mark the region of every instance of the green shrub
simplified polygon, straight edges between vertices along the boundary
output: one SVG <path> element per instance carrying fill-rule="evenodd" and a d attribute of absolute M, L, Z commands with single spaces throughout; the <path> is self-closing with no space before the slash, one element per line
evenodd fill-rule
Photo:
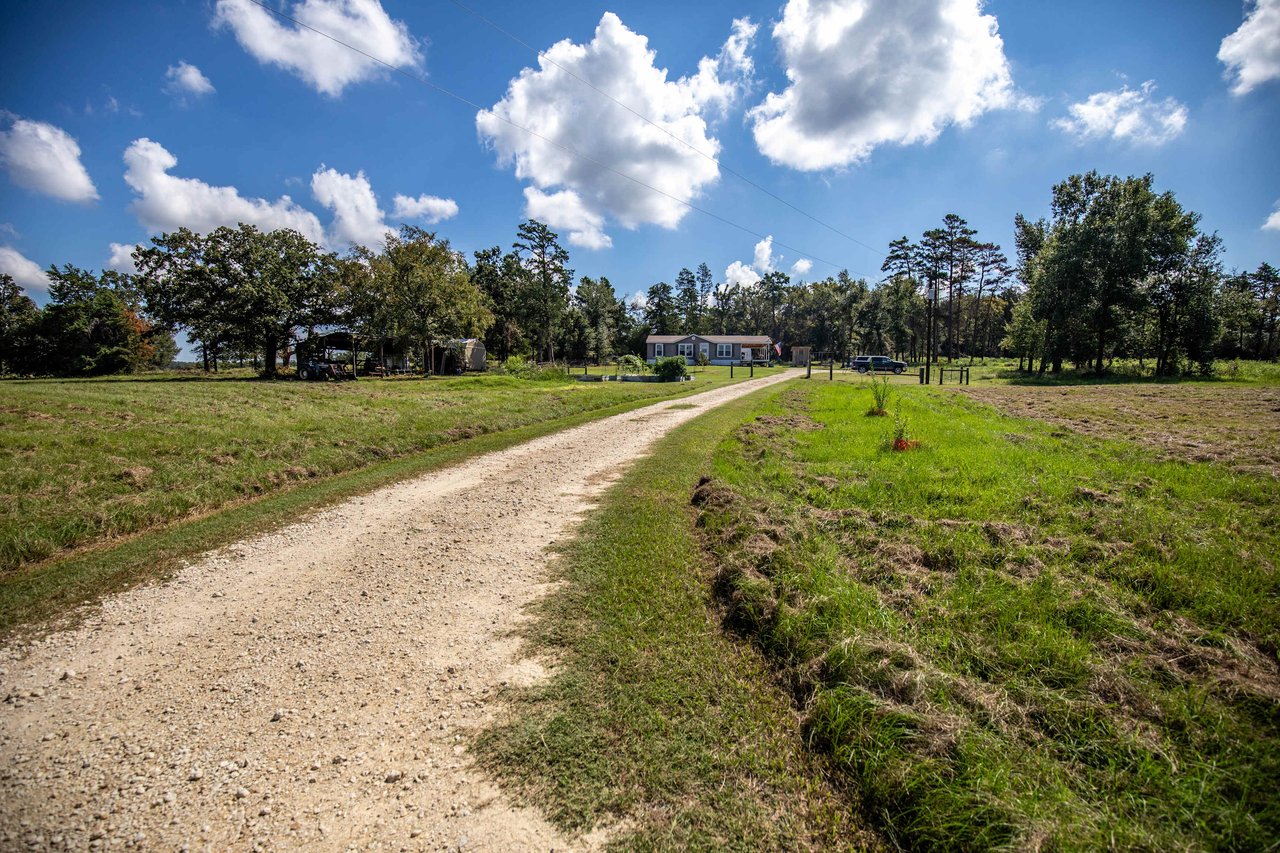
<path fill-rule="evenodd" d="M 532 381 L 566 381 L 566 376 L 564 368 L 553 363 L 539 365 L 535 361 L 516 355 L 509 357 L 503 366 L 503 370 L 506 374 L 521 379 Z"/>
<path fill-rule="evenodd" d="M 654 373 L 665 381 L 676 381 L 688 375 L 687 362 L 685 356 L 668 356 L 656 360 L 654 367 Z"/>
<path fill-rule="evenodd" d="M 511 355 L 502 365 L 503 373 L 520 378 L 526 378 L 530 372 L 536 369 L 536 365 L 532 362 L 519 355 Z"/>
<path fill-rule="evenodd" d="M 643 375 L 649 373 L 649 366 L 645 360 L 637 355 L 629 354 L 619 357 L 618 364 L 620 373 L 627 375 Z"/>
<path fill-rule="evenodd" d="M 554 363 L 550 363 L 540 366 L 534 364 L 521 378 L 536 381 L 545 381 L 550 382 L 555 381 L 562 382 L 567 381 L 567 374 L 565 368 Z"/>

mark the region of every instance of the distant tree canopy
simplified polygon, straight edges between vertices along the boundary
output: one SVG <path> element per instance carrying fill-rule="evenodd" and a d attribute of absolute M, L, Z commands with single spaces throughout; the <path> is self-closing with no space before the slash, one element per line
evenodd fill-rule
<path fill-rule="evenodd" d="M 1254 272 L 1232 274 L 1224 280 L 1218 294 L 1217 311 L 1223 327 L 1217 348 L 1223 356 L 1276 360 L 1280 353 L 1280 273 L 1270 263 L 1262 262 Z"/>
<path fill-rule="evenodd" d="M 953 360 L 966 355 L 970 360 L 999 353 L 1003 328 L 1017 299 L 1017 292 L 1009 285 L 1010 273 L 1008 260 L 998 245 L 978 240 L 978 232 L 957 214 L 949 213 L 944 216 L 941 227 L 926 230 L 917 243 L 905 236 L 892 241 L 881 269 L 897 289 L 888 314 L 895 327 L 890 337 L 899 338 L 909 331 L 921 342 L 925 337 L 925 303 L 921 300 L 912 311 L 910 292 L 917 288 L 930 289 L 936 294 L 937 308 L 935 354 L 943 354 Z"/>
<path fill-rule="evenodd" d="M 340 312 L 335 297 L 339 281 L 338 261 L 335 255 L 323 252 L 300 233 L 286 229 L 264 232 L 243 223 L 238 228 L 220 227 L 203 236 L 185 229 L 153 238 L 153 246 L 135 251 L 138 285 L 149 315 L 171 328 L 186 327 L 208 362 L 228 351 L 261 353 L 266 377 L 275 376 L 279 354 L 300 328 L 310 328 L 334 322 Z"/>
<path fill-rule="evenodd" d="M 486 304 L 485 296 L 472 281 L 466 259 L 433 233 L 405 225 L 399 235 L 388 235 L 384 250 L 377 254 L 361 249 L 356 258 L 367 267 L 366 292 L 361 302 L 372 309 L 371 322 L 357 323 L 375 334 L 385 334 L 406 344 L 422 354 L 424 366 L 434 364 L 432 350 L 448 341 L 480 336 L 494 323 L 494 316 Z"/>
<path fill-rule="evenodd" d="M 108 270 L 96 276 L 91 272 L 68 265 L 49 268 L 50 302 L 42 309 L 20 291 L 9 275 L 0 275 L 0 371 L 12 374 L 91 375 L 136 372 L 169 364 L 177 350 L 171 336 L 142 318 L 132 277 Z"/>
<path fill-rule="evenodd" d="M 38 363 L 37 352 L 37 337 L 42 313 L 33 300 L 27 297 L 9 274 L 0 274 L 0 374 L 21 374 L 41 372 L 32 368 Z"/>
<path fill-rule="evenodd" d="M 520 257 L 524 267 L 524 285 L 518 295 L 531 334 L 535 341 L 535 353 L 549 361 L 554 361 L 556 336 L 567 307 L 568 296 L 573 277 L 573 270 L 566 267 L 570 255 L 558 244 L 558 235 L 538 220 L 529 220 L 520 225 L 513 249 Z"/>
<path fill-rule="evenodd" d="M 577 282 L 557 233 L 536 219 L 520 223 L 508 252 L 497 246 L 475 251 L 470 262 L 434 233 L 406 225 L 379 249 L 356 246 L 342 256 L 325 251 L 293 230 L 262 231 L 250 225 L 218 228 L 204 235 L 185 229 L 160 235 L 134 253 L 137 275 L 51 267 L 51 302 L 39 309 L 8 276 L 0 276 L 0 373 L 92 374 L 141 370 L 170 363 L 176 351 L 172 333 L 184 330 L 212 371 L 225 361 L 249 358 L 271 377 L 316 330 L 343 329 L 367 346 L 413 353 L 424 371 L 435 363 L 434 350 L 458 338 L 483 337 L 492 356 L 601 361 L 642 351 L 648 334 L 766 334 L 782 345 L 807 344 L 818 358 L 880 353 L 924 360 L 930 291 L 935 298 L 935 360 L 1015 355 L 1022 369 L 1061 370 L 1066 363 L 1103 372 L 1115 358 L 1133 358 L 1162 375 L 1210 369 L 1215 357 L 1280 358 L 1280 273 L 1266 262 L 1251 272 L 1223 273 L 1219 237 L 1200 231 L 1200 215 L 1183 209 L 1171 192 L 1156 193 L 1152 176 L 1124 179 L 1092 172 L 1073 176 L 1053 187 L 1049 219 L 1014 218 L 1016 262 L 954 212 L 943 216 L 938 226 L 890 241 L 878 283 L 855 278 L 846 271 L 806 282 L 772 269 L 754 283 L 718 282 L 706 263 L 671 266 L 672 278 L 627 291 L 637 295 L 630 306 L 607 277 L 582 276 Z"/>
<path fill-rule="evenodd" d="M 1092 172 L 1073 176 L 1053 188 L 1052 219 L 1031 222 L 1020 216 L 1016 220 L 1020 277 L 1026 285 L 1030 310 L 1019 318 L 1010 338 L 1020 357 L 1040 359 L 1039 371 L 1061 370 L 1065 361 L 1102 373 L 1116 356 L 1153 360 L 1157 375 L 1171 375 L 1188 369 L 1211 370 L 1219 331 L 1218 292 L 1222 284 L 1219 237 L 1198 231 L 1200 215 L 1184 210 L 1171 193 L 1156 194 L 1151 175 L 1122 179 Z"/>

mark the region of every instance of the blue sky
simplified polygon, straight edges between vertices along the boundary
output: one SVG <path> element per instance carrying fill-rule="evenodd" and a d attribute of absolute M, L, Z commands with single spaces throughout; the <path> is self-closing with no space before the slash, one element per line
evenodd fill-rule
<path fill-rule="evenodd" d="M 124 248 L 183 223 L 203 229 L 249 217 L 266 226 L 292 224 L 336 249 L 406 220 L 434 229 L 464 252 L 511 241 L 522 218 L 536 213 L 563 234 L 578 275 L 606 275 L 627 295 L 705 260 L 718 278 L 747 281 L 774 266 L 811 280 L 844 268 L 875 278 L 882 256 L 795 212 L 691 150 L 715 151 L 723 164 L 845 234 L 880 250 L 902 233 L 916 236 L 954 211 L 1012 254 L 1013 215 L 1046 216 L 1052 183 L 1091 168 L 1122 175 L 1150 173 L 1224 238 L 1228 268 L 1280 262 L 1280 35 L 1280 0 L 1038 3 L 961 0 L 820 0 L 582 4 L 475 0 L 473 9 L 559 62 L 539 72 L 535 55 L 450 1 L 307 0 L 271 3 L 494 112 L 587 154 L 578 159 L 496 118 L 477 122 L 477 110 L 270 16 L 247 0 L 118 3 L 27 2 L 12 6 L 0 39 L 7 66 L 0 88 L 0 265 L 43 302 L 37 268 L 64 263 L 99 269 Z M 560 69 L 567 68 L 663 126 L 658 131 Z M 753 235 L 684 207 L 672 195 L 743 226 Z M 606 166 L 669 191 L 663 197 L 607 170 Z"/>

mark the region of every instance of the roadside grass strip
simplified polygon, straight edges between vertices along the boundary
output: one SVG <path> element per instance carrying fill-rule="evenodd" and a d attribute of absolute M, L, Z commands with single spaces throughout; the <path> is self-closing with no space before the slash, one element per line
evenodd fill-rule
<path fill-rule="evenodd" d="M 727 608 L 726 625 L 761 651 L 793 693 L 808 746 L 834 763 L 855 808 L 892 844 L 909 849 L 1273 849 L 1280 834 L 1280 574 L 1280 498 L 1273 476 L 1242 473 L 1220 463 L 1170 460 L 1139 444 L 1086 436 L 1048 424 L 1004 416 L 962 394 L 902 387 L 890 405 L 919 446 L 895 453 L 886 418 L 867 417 L 872 392 L 849 383 L 791 383 L 791 390 L 761 402 L 753 420 L 717 446 L 711 475 L 693 493 L 705 547 L 719 569 L 713 585 Z"/>
<path fill-rule="evenodd" d="M 707 564 L 697 542 L 688 497 L 715 446 L 757 406 L 779 394 L 776 386 L 717 408 L 673 431 L 611 488 L 557 562 L 555 590 L 538 605 L 525 632 L 530 652 L 547 659 L 553 673 L 539 685 L 508 689 L 511 713 L 479 737 L 475 750 L 481 762 L 524 799 L 537 805 L 561 828 L 575 833 L 604 828 L 614 846 L 627 849 L 834 849 L 876 847 L 878 842 L 828 782 L 824 763 L 802 749 L 794 709 L 757 652 L 721 631 Z"/>
<path fill-rule="evenodd" d="M 6 568 L 0 571 L 0 635 L 55 617 L 140 582 L 166 577 L 200 552 L 285 524 L 317 508 L 411 477 L 592 420 L 727 385 L 727 371 L 681 385 L 542 383 L 499 377 L 322 384 L 236 380 L 107 380 L 0 383 L 0 493 L 0 543 Z M 142 482 L 128 482 L 116 473 L 147 461 L 154 471 Z"/>
<path fill-rule="evenodd" d="M 45 560 L 67 550 L 111 539 L 315 480 L 466 439 L 634 401 L 651 402 L 700 392 L 728 383 L 728 369 L 712 369 L 688 384 L 581 383 L 562 377 L 542 382 L 483 375 L 425 380 L 414 378 L 335 383 L 157 376 L 75 380 L 0 381 L 0 574 Z"/>

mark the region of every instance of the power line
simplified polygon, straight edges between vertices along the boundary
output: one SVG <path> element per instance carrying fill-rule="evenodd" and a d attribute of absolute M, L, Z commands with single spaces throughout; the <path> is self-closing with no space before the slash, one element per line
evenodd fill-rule
<path fill-rule="evenodd" d="M 477 11 L 459 0 L 449 0 L 457 7 L 467 12 L 505 36 L 535 54 L 539 59 L 552 65 L 651 126 L 713 163 L 723 170 L 796 212 L 840 236 L 884 258 L 885 253 L 809 213 L 729 166 L 715 156 L 704 151 L 633 108 L 556 61 Z"/>
<path fill-rule="evenodd" d="M 772 239 L 771 235 L 763 234 L 675 196 L 623 172 L 586 154 L 517 123 L 469 99 L 433 82 L 423 75 L 415 74 L 297 19 L 258 0 L 247 0 L 269 13 L 349 49 L 409 79 L 422 84 L 446 96 L 477 110 L 486 112 L 503 122 L 551 145 L 564 152 L 610 172 L 686 207 L 759 239 Z M 849 268 L 773 239 L 774 245 L 836 269 Z"/>

